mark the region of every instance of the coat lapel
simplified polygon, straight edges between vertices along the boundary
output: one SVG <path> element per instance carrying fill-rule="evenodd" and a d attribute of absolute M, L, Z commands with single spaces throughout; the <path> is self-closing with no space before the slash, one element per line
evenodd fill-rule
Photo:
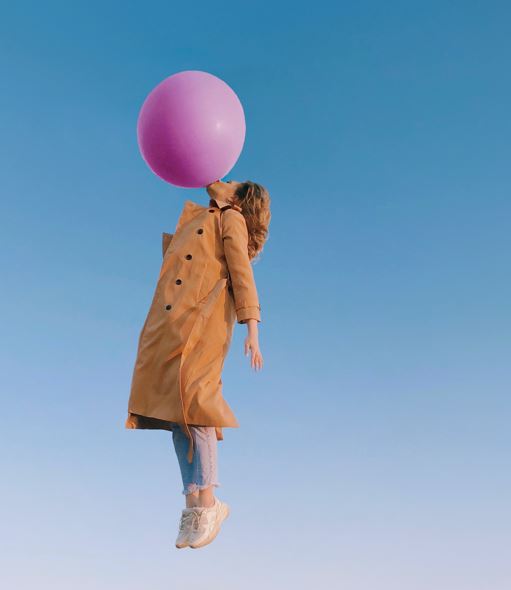
<path fill-rule="evenodd" d="M 206 207 L 194 202 L 190 200 L 186 200 L 183 209 L 176 226 L 175 233 L 185 224 L 196 215 L 204 210 Z"/>

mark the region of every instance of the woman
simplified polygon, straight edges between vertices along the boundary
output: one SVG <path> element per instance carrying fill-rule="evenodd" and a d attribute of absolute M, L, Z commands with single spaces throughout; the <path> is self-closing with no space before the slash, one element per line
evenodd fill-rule
<path fill-rule="evenodd" d="M 217 440 L 223 440 L 222 427 L 238 427 L 239 423 L 223 397 L 221 375 L 235 322 L 248 325 L 244 344 L 245 355 L 251 353 L 251 368 L 261 370 L 263 362 L 258 339 L 258 324 L 261 320 L 261 310 L 251 262 L 260 253 L 267 238 L 270 219 L 270 199 L 266 188 L 253 182 L 218 181 L 206 186 L 210 198 L 208 207 L 187 200 L 173 234 L 163 234 L 163 262 L 151 306 L 139 338 L 137 354 L 132 380 L 126 428 L 171 430 L 181 472 L 187 507 L 182 511 L 176 547 L 201 547 L 213 541 L 229 511 L 228 505 L 214 496 L 214 488 L 220 485 L 217 478 Z"/>

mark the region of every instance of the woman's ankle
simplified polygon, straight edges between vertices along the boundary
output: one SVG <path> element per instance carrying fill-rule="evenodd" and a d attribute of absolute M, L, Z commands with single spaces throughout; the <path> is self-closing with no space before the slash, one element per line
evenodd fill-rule
<path fill-rule="evenodd" d="M 205 507 L 212 507 L 215 503 L 215 499 L 213 489 L 214 491 L 213 485 L 207 488 L 199 491 L 199 505 Z"/>
<path fill-rule="evenodd" d="M 200 506 L 199 496 L 199 492 L 197 490 L 196 492 L 190 493 L 186 495 L 186 507 L 189 508 Z"/>
<path fill-rule="evenodd" d="M 214 488 L 215 487 L 211 486 L 202 490 L 197 490 L 186 495 L 186 508 L 203 507 L 210 507 L 214 506 L 215 502 L 214 492 Z"/>

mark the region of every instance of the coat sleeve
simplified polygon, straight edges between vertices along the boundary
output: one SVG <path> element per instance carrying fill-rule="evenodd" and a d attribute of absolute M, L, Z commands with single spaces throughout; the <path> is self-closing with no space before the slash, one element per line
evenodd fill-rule
<path fill-rule="evenodd" d="M 162 257 L 164 257 L 167 249 L 172 239 L 174 234 L 171 234 L 163 232 L 162 235 Z"/>
<path fill-rule="evenodd" d="M 237 323 L 244 323 L 249 319 L 255 319 L 259 322 L 261 321 L 260 306 L 252 267 L 248 253 L 248 232 L 246 222 L 242 214 L 233 209 L 228 209 L 223 212 L 222 227 L 222 235 L 224 251 L 231 280 L 235 304 Z"/>

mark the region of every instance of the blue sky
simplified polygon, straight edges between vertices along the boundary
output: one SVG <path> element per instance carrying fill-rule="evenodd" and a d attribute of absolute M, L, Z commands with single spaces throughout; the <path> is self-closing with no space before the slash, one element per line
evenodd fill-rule
<path fill-rule="evenodd" d="M 165 589 L 174 584 L 221 590 L 326 587 L 356 590 L 503 590 L 508 587 L 510 527 L 510 248 L 510 10 L 507 2 L 408 2 L 222 3 L 91 2 L 10 3 L 0 22 L 2 180 L 0 249 L 3 311 L 0 363 L 3 407 L 2 572 L 5 587 L 49 589 Z M 169 433 L 123 429 L 137 339 L 151 300 L 161 262 L 161 232 L 172 232 L 185 199 L 207 203 L 206 190 L 173 188 L 151 173 L 138 152 L 135 121 L 145 96 L 165 77 L 188 68 L 208 71 L 230 83 L 244 105 L 247 123 L 245 148 L 230 178 L 264 183 L 273 198 L 270 236 L 255 272 L 263 315 L 259 330 L 265 367 L 254 374 L 242 352 L 245 327 L 238 325 L 224 371 L 224 394 L 242 427 L 226 430 L 219 446 L 219 495 L 233 510 L 216 542 L 198 552 L 173 548 L 183 498 L 177 462 Z"/>

